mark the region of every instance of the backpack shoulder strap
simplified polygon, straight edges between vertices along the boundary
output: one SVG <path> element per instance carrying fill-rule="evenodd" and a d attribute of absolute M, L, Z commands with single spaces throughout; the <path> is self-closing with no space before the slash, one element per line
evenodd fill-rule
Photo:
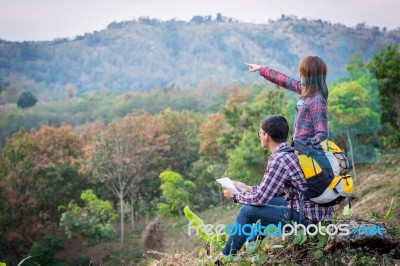
<path fill-rule="evenodd" d="M 289 180 L 286 184 L 290 190 L 290 194 L 289 196 L 290 200 L 291 212 L 291 218 L 292 222 L 294 219 L 294 215 L 293 213 L 294 209 L 293 205 L 294 197 L 294 190 L 298 191 L 300 194 L 300 198 L 299 202 L 300 204 L 299 208 L 300 207 L 299 211 L 300 221 L 301 223 L 304 219 L 304 202 L 305 198 L 304 191 L 299 188 L 295 187 Z"/>
<path fill-rule="evenodd" d="M 283 149 L 279 152 L 293 152 L 296 150 L 292 147 L 288 147 Z"/>
<path fill-rule="evenodd" d="M 308 156 L 313 155 L 322 155 L 324 152 L 322 147 L 319 143 L 313 142 L 310 140 L 307 139 L 297 140 L 298 139 L 294 140 L 294 149 L 297 150 L 303 154 L 304 154 Z"/>

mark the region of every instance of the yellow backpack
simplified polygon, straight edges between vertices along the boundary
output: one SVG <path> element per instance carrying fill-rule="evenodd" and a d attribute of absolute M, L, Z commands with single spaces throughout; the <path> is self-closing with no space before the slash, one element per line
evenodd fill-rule
<path fill-rule="evenodd" d="M 332 206 L 340 202 L 344 199 L 350 197 L 353 190 L 353 181 L 352 176 L 348 174 L 350 169 L 348 159 L 338 146 L 334 142 L 327 140 L 317 144 L 314 143 L 309 140 L 294 140 L 294 146 L 284 151 L 293 151 L 298 157 L 299 163 L 306 179 L 308 188 L 302 192 L 304 200 L 309 200 L 325 206 Z"/>

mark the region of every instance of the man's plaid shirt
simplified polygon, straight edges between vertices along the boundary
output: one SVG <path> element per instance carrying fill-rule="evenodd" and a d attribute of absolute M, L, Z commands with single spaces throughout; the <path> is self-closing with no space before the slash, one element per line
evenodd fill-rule
<path fill-rule="evenodd" d="M 297 156 L 292 152 L 283 152 L 283 150 L 289 147 L 287 143 L 281 143 L 271 155 L 268 162 L 261 184 L 258 186 L 253 187 L 253 191 L 251 193 L 247 192 L 235 193 L 232 198 L 237 202 L 244 204 L 259 206 L 267 205 L 271 198 L 276 195 L 280 195 L 283 191 L 287 195 L 289 195 L 289 189 L 285 185 L 286 182 L 291 182 L 291 185 L 300 189 L 303 190 L 307 188 L 306 180 L 300 167 Z M 333 207 L 324 207 L 316 203 L 309 201 L 304 201 L 304 217 L 314 223 L 315 223 L 325 218 L 328 219 L 333 215 Z M 294 189 L 294 200 L 293 202 L 294 210 L 299 212 L 300 208 L 300 193 Z M 290 208 L 290 202 L 289 203 L 288 208 Z"/>
<path fill-rule="evenodd" d="M 304 101 L 303 105 L 298 105 L 294 128 L 293 139 L 300 139 L 311 138 L 316 141 L 320 142 L 328 138 L 328 128 L 327 107 L 327 103 L 320 92 L 310 97 L 303 97 Z M 284 74 L 264 66 L 260 67 L 260 75 L 266 79 L 297 94 L 301 95 L 301 82 L 290 77 Z"/>

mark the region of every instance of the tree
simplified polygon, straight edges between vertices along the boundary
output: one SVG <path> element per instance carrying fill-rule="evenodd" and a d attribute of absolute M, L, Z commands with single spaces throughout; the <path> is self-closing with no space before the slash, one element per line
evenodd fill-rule
<path fill-rule="evenodd" d="M 0 94 L 4 91 L 6 87 L 6 83 L 4 81 L 0 80 Z"/>
<path fill-rule="evenodd" d="M 375 74 L 378 81 L 379 95 L 380 104 L 382 109 L 381 112 L 381 118 L 383 123 L 389 123 L 396 128 L 400 130 L 400 54 L 396 45 L 389 45 L 387 48 L 374 55 L 370 61 L 368 61 L 367 68 L 371 70 Z"/>
<path fill-rule="evenodd" d="M 91 246 L 105 240 L 110 240 L 114 239 L 116 235 L 116 231 L 112 223 L 117 220 L 118 214 L 116 210 L 114 210 L 111 203 L 97 198 L 97 196 L 89 189 L 82 192 L 80 199 L 84 202 L 84 206 L 80 207 L 74 200 L 69 202 L 68 206 L 60 206 L 59 210 L 63 211 L 61 215 L 60 225 L 65 228 L 66 235 L 70 238 L 76 236 L 82 236 L 85 244 Z"/>
<path fill-rule="evenodd" d="M 124 199 L 130 192 L 131 208 L 133 208 L 134 202 L 139 191 L 139 186 L 143 179 L 144 173 L 148 168 L 148 164 L 151 160 L 155 152 L 164 152 L 170 148 L 166 143 L 168 138 L 162 132 L 159 120 L 147 114 L 140 116 L 132 113 L 119 122 L 115 122 L 110 123 L 105 131 L 100 134 L 99 138 L 94 140 L 93 145 L 94 145 L 93 152 L 88 154 L 90 157 L 88 161 L 95 175 L 102 180 L 118 199 L 120 206 L 120 218 L 121 228 L 120 237 L 122 246 L 124 239 Z"/>
<path fill-rule="evenodd" d="M 29 251 L 27 258 L 33 258 L 30 261 L 32 265 L 41 265 L 45 266 L 48 265 L 57 266 L 61 266 L 65 265 L 65 262 L 59 259 L 55 258 L 56 253 L 60 251 L 64 250 L 65 244 L 65 239 L 63 236 L 55 235 L 47 235 L 34 243 Z M 18 263 L 22 265 L 25 263 Z"/>
<path fill-rule="evenodd" d="M 193 163 L 199 159 L 198 155 L 199 143 L 197 137 L 200 125 L 202 119 L 197 115 L 191 112 L 186 111 L 176 112 L 168 108 L 157 116 L 159 118 L 163 128 L 163 133 L 168 136 L 168 145 L 173 148 L 167 151 L 165 159 L 165 169 L 171 169 L 184 175 L 188 175 Z"/>
<path fill-rule="evenodd" d="M 379 98 L 381 109 L 381 119 L 383 126 L 380 136 L 384 147 L 391 148 L 397 148 L 400 144 L 400 67 L 400 54 L 396 45 L 389 45 L 387 48 L 376 54 L 367 62 L 367 68 L 372 71 L 376 78 L 378 84 L 379 94 Z"/>
<path fill-rule="evenodd" d="M 218 204 L 217 199 L 222 207 L 223 205 L 223 198 L 220 187 L 215 181 L 216 177 L 221 177 L 226 169 L 227 167 L 227 149 L 222 143 L 224 135 L 229 133 L 229 126 L 224 119 L 223 115 L 219 113 L 214 113 L 207 116 L 206 122 L 201 125 L 198 137 L 200 144 L 199 151 L 200 155 L 200 159 L 195 163 L 191 174 L 197 178 L 195 179 L 197 191 L 202 191 L 202 193 L 194 193 L 192 202 L 199 208 L 202 209 L 208 208 L 212 205 Z"/>
<path fill-rule="evenodd" d="M 32 107 L 37 103 L 37 99 L 31 92 L 27 91 L 25 92 L 23 92 L 19 97 L 17 102 L 17 106 L 21 108 L 27 108 Z"/>
<path fill-rule="evenodd" d="M 75 97 L 76 92 L 76 88 L 73 84 L 69 83 L 65 86 L 65 90 L 68 98 L 71 99 Z"/>
<path fill-rule="evenodd" d="M 142 134 L 144 134 L 141 140 L 141 144 L 145 151 L 141 156 L 143 160 L 137 169 L 137 176 L 141 178 L 134 178 L 128 191 L 128 195 L 130 203 L 131 224 L 132 234 L 134 227 L 134 220 L 135 212 L 134 207 L 138 205 L 138 201 L 139 197 L 144 198 L 144 195 L 146 195 L 144 208 L 154 209 L 151 202 L 154 202 L 154 198 L 158 198 L 159 195 L 157 189 L 159 185 L 157 175 L 164 169 L 165 169 L 171 147 L 169 140 L 172 136 L 166 134 L 164 130 L 164 126 L 158 117 L 156 117 L 146 114 L 139 117 L 139 123 L 142 127 Z"/>
<path fill-rule="evenodd" d="M 36 210 L 36 204 L 37 200 L 34 196 L 35 188 L 33 180 L 35 171 L 33 161 L 34 161 L 33 144 L 28 134 L 22 129 L 14 134 L 12 138 L 8 140 L 2 150 L 0 158 L 0 201 L 1 206 L 0 231 L 0 244 L 3 253 L 11 257 L 18 257 L 25 253 L 30 247 L 36 239 L 37 235 L 42 235 L 44 232 L 44 228 L 39 222 L 39 216 Z"/>
<path fill-rule="evenodd" d="M 282 91 L 278 91 L 264 88 L 261 89 L 255 84 L 251 90 L 255 95 L 229 97 L 227 100 L 227 104 L 222 110 L 225 119 L 230 126 L 230 132 L 225 134 L 223 142 L 227 148 L 228 166 L 224 174 L 234 179 L 250 183 L 259 183 L 259 177 L 262 173 L 265 166 L 267 151 L 263 150 L 260 144 L 260 139 L 256 136 L 260 126 L 260 121 L 268 115 L 275 114 L 281 114 L 285 116 L 287 112 L 287 103 L 285 95 Z M 254 101 L 250 101 L 252 97 Z"/>
<path fill-rule="evenodd" d="M 376 122 L 379 122 L 379 114 L 370 109 L 369 105 L 370 101 L 368 91 L 358 83 L 354 81 L 349 82 L 344 82 L 340 83 L 331 89 L 328 109 L 331 116 L 336 118 L 331 120 L 332 127 L 336 129 L 344 129 L 347 135 L 353 167 L 353 174 L 356 179 L 355 166 L 355 157 L 354 155 L 355 147 L 352 142 L 351 128 L 354 128 L 353 132 L 355 133 L 359 132 L 363 125 L 367 127 Z"/>
<path fill-rule="evenodd" d="M 34 130 L 29 134 L 22 130 L 14 134 L 12 138 L 7 141 L 2 151 L 0 158 L 0 198 L 1 205 L 0 232 L 2 236 L 0 243 L 6 253 L 12 256 L 22 255 L 32 244 L 45 234 L 53 232 L 58 228 L 59 218 L 57 207 L 61 204 L 67 204 L 69 200 L 79 198 L 79 189 L 85 184 L 77 172 L 78 165 L 76 163 L 80 155 L 80 148 L 77 137 L 70 126 L 62 125 L 59 129 L 43 125 L 39 130 Z"/>
<path fill-rule="evenodd" d="M 228 167 L 225 172 L 225 176 L 229 176 L 231 178 L 235 180 L 239 180 L 245 183 L 250 184 L 254 184 L 259 183 L 260 178 L 263 172 L 263 168 L 265 167 L 266 157 L 265 152 L 260 144 L 260 140 L 255 131 L 247 131 L 243 134 L 239 143 L 236 148 L 228 152 L 228 158 L 229 162 Z"/>
<path fill-rule="evenodd" d="M 167 203 L 159 203 L 157 206 L 158 211 L 163 214 L 167 215 L 179 213 L 181 216 L 183 207 L 189 203 L 189 196 L 195 185 L 193 182 L 187 180 L 183 182 L 183 178 L 178 173 L 171 171 L 165 171 L 160 174 L 160 177 L 162 184 L 160 188 L 165 199 Z"/>
<path fill-rule="evenodd" d="M 200 130 L 198 136 L 200 143 L 199 151 L 201 155 L 208 157 L 211 161 L 220 160 L 224 158 L 226 152 L 223 146 L 220 142 L 223 135 L 228 133 L 229 128 L 223 117 L 221 113 L 208 114 L 206 122 L 201 125 Z"/>
<path fill-rule="evenodd" d="M 37 206 L 40 211 L 42 216 L 47 218 L 42 221 L 46 226 L 47 230 L 51 230 L 55 233 L 56 228 L 58 228 L 59 218 L 58 206 L 67 204 L 70 200 L 79 198 L 79 191 L 87 184 L 86 180 L 79 175 L 78 172 L 80 166 L 79 162 L 81 155 L 81 148 L 78 136 L 76 135 L 71 125 L 63 124 L 58 128 L 43 125 L 37 130 L 32 130 L 30 135 L 33 145 L 33 151 L 34 157 L 33 162 L 35 166 L 35 175 L 34 182 L 36 190 Z"/>

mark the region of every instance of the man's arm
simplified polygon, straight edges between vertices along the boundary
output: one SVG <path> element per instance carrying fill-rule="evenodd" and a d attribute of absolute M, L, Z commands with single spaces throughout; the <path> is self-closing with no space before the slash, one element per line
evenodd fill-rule
<path fill-rule="evenodd" d="M 261 184 L 253 190 L 253 186 L 251 192 L 245 192 L 237 193 L 233 194 L 232 199 L 236 202 L 244 204 L 260 206 L 265 205 L 269 202 L 271 198 L 279 192 L 284 184 L 287 178 L 286 164 L 282 160 L 278 159 L 270 162 L 262 180 Z"/>

